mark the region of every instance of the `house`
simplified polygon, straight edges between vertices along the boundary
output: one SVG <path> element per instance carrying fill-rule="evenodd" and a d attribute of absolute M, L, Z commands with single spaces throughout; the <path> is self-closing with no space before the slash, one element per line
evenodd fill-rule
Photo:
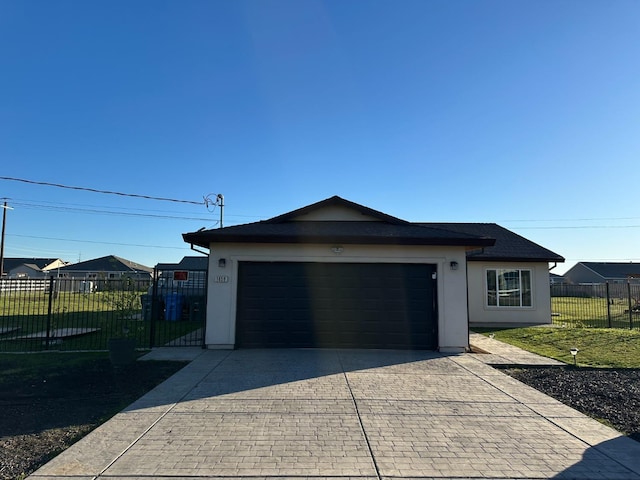
<path fill-rule="evenodd" d="M 550 284 L 553 285 L 561 285 L 566 283 L 566 281 L 565 276 L 552 273 L 550 273 L 549 276 Z"/>
<path fill-rule="evenodd" d="M 208 263 L 208 257 L 200 256 L 186 256 L 178 263 L 158 263 L 155 268 L 158 280 L 158 288 L 162 290 L 167 290 L 186 291 L 193 295 L 199 294 L 203 296 L 206 288 L 206 282 Z"/>
<path fill-rule="evenodd" d="M 152 268 L 112 255 L 68 265 L 60 268 L 58 278 L 68 278 L 85 280 L 112 279 L 118 279 L 124 277 L 130 278 L 136 280 L 150 280 L 153 270 Z"/>
<path fill-rule="evenodd" d="M 210 249 L 209 268 L 206 343 L 209 348 L 262 347 L 318 347 L 436 349 L 446 352 L 461 352 L 467 350 L 469 323 L 549 323 L 551 318 L 548 263 L 564 261 L 562 257 L 495 224 L 464 224 L 412 223 L 335 196 L 265 221 L 183 234 L 186 243 Z"/>
<path fill-rule="evenodd" d="M 19 258 L 5 258 L 3 264 L 3 273 L 9 278 L 16 278 L 35 279 L 48 277 L 50 273 L 61 267 L 65 266 L 67 263 L 58 258 L 34 258 L 23 257 Z"/>
<path fill-rule="evenodd" d="M 616 284 L 627 283 L 633 283 L 640 284 L 640 264 L 631 262 L 579 262 L 564 274 L 565 282 L 571 284 L 577 285 L 582 284 L 597 284 L 612 283 Z"/>

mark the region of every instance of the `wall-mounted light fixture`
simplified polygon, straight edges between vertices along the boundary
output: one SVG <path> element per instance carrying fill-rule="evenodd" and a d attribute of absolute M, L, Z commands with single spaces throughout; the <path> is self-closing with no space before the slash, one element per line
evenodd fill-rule
<path fill-rule="evenodd" d="M 221 268 L 225 268 L 226 266 L 226 259 L 224 258 L 220 258 L 218 261 L 218 267 Z"/>
<path fill-rule="evenodd" d="M 345 249 L 341 246 L 333 246 L 332 248 L 331 246 L 331 251 L 335 254 L 337 255 L 342 253 L 344 250 Z"/>
<path fill-rule="evenodd" d="M 458 266 L 459 266 L 457 261 L 451 261 L 450 264 L 450 269 L 453 270 L 458 270 Z"/>

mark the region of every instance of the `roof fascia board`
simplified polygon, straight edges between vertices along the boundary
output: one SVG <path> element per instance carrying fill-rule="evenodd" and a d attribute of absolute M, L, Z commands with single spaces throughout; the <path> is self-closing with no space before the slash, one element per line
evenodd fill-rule
<path fill-rule="evenodd" d="M 494 243 L 493 239 L 480 238 L 474 239 L 460 239 L 456 238 L 443 240 L 430 238 L 422 239 L 399 237 L 341 236 L 332 237 L 322 236 L 277 236 L 279 237 L 257 235 L 249 238 L 245 236 L 232 236 L 226 237 L 222 240 L 211 240 L 210 243 L 189 241 L 204 248 L 209 248 L 211 244 L 240 243 L 287 244 L 322 244 L 333 243 L 367 245 L 413 245 L 436 246 L 462 246 L 466 247 L 471 246 L 475 247 L 480 246 L 492 246 Z"/>

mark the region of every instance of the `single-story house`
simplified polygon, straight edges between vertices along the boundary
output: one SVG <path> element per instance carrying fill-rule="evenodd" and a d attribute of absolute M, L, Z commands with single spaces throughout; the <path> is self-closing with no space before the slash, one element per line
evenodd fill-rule
<path fill-rule="evenodd" d="M 159 288 L 165 290 L 175 288 L 179 290 L 184 290 L 192 292 L 202 292 L 203 296 L 206 286 L 206 280 L 208 265 L 208 257 L 202 256 L 186 256 L 178 263 L 158 263 L 155 268 Z"/>
<path fill-rule="evenodd" d="M 3 262 L 3 273 L 9 278 L 13 278 L 36 279 L 48 277 L 55 270 L 68 264 L 59 258 L 35 258 L 21 257 L 19 258 L 5 258 Z"/>
<path fill-rule="evenodd" d="M 150 280 L 153 272 L 152 268 L 112 255 L 102 257 L 64 266 L 59 269 L 58 278 L 69 278 L 85 280 L 114 279 L 118 279 L 125 277 L 137 280 Z"/>
<path fill-rule="evenodd" d="M 184 240 L 192 245 L 209 249 L 209 268 L 206 343 L 209 348 L 278 347 L 408 348 L 460 352 L 468 348 L 469 324 L 542 324 L 551 322 L 548 262 L 563 262 L 563 257 L 495 224 L 412 223 L 335 196 L 265 221 L 183 234 Z"/>
<path fill-rule="evenodd" d="M 566 283 L 577 285 L 582 284 L 597 284 L 612 283 L 616 284 L 627 283 L 640 283 L 640 264 L 631 262 L 578 262 L 563 275 Z"/>

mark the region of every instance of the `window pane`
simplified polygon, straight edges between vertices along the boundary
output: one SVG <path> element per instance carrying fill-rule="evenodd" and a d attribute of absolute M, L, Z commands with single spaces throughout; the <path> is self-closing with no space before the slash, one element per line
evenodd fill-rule
<path fill-rule="evenodd" d="M 532 300 L 531 277 L 531 271 L 527 270 L 521 271 L 522 299 L 522 306 L 528 307 L 532 306 Z"/>
<path fill-rule="evenodd" d="M 487 306 L 497 306 L 497 299 L 496 278 L 496 270 L 487 270 Z"/>
<path fill-rule="evenodd" d="M 499 270 L 499 285 L 498 300 L 499 306 L 520 306 L 520 285 L 519 270 Z"/>

